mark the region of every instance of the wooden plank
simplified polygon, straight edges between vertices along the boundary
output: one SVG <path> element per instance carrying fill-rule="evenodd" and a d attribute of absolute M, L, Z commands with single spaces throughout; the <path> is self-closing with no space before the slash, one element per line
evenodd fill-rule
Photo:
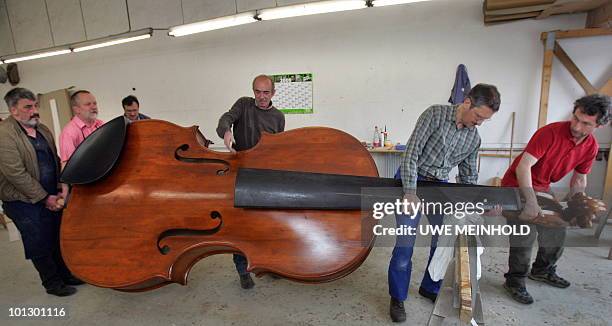
<path fill-rule="evenodd" d="M 535 6 L 530 6 L 514 8 L 505 9 L 497 10 L 484 10 L 484 14 L 488 16 L 508 15 L 532 12 L 538 12 L 546 9 L 551 5 L 537 5 Z"/>
<path fill-rule="evenodd" d="M 602 197 L 603 201 L 609 205 L 612 203 L 612 146 L 608 155 L 608 161 L 605 179 L 604 184 L 604 189 Z M 605 95 L 612 96 L 612 79 L 609 79 L 607 83 L 600 89 L 600 93 Z M 602 221 L 603 225 L 600 225 L 601 229 L 596 232 L 596 237 L 598 238 L 607 220 L 607 216 L 606 219 Z M 608 207 L 609 210 L 612 211 L 612 207 Z"/>
<path fill-rule="evenodd" d="M 612 203 L 612 147 L 608 156 L 608 160 L 606 176 L 604 186 L 603 199 L 605 203 Z M 612 206 L 608 208 L 612 210 Z"/>
<path fill-rule="evenodd" d="M 601 89 L 600 87 L 599 93 L 604 94 L 608 96 L 612 96 L 612 79 L 609 79 L 606 83 Z"/>
<path fill-rule="evenodd" d="M 555 42 L 554 49 L 554 53 L 560 61 L 566 68 L 578 83 L 588 95 L 593 94 L 599 91 L 590 83 L 586 77 L 576 65 L 560 45 L 558 42 Z"/>
<path fill-rule="evenodd" d="M 568 1 L 557 3 L 557 2 L 548 8 L 542 11 L 542 12 L 538 19 L 546 18 L 552 15 L 559 14 L 567 14 L 579 12 L 583 12 L 591 10 L 606 4 L 608 0 L 574 0 L 572 1 Z"/>
<path fill-rule="evenodd" d="M 519 19 L 532 18 L 536 17 L 541 13 L 539 11 L 527 13 L 509 15 L 493 16 L 485 16 L 485 23 L 497 22 L 515 20 Z"/>
<path fill-rule="evenodd" d="M 582 37 L 586 37 L 606 35 L 612 35 L 612 28 L 585 28 L 587 29 L 567 30 L 559 30 L 555 31 L 555 39 L 573 38 Z M 546 40 L 547 36 L 547 31 L 540 34 L 542 40 Z"/>
<path fill-rule="evenodd" d="M 457 258 L 458 260 L 456 266 L 458 266 L 458 276 L 457 280 L 459 285 L 460 307 L 460 319 L 462 322 L 469 323 L 472 319 L 472 297 L 470 273 L 470 263 L 467 239 L 465 235 L 459 235 L 459 254 Z"/>
<path fill-rule="evenodd" d="M 612 1 L 609 1 L 607 5 L 599 6 L 601 7 L 589 11 L 587 17 L 586 28 L 598 28 L 596 27 L 608 28 L 612 27 Z"/>
<path fill-rule="evenodd" d="M 531 6 L 550 4 L 554 3 L 556 0 L 485 0 L 485 6 L 486 10 L 496 10 L 513 8 Z"/>
<path fill-rule="evenodd" d="M 549 96 L 554 52 L 555 32 L 549 32 L 545 46 L 542 72 L 541 89 L 540 102 L 538 122 L 538 128 L 543 127 L 547 122 L 547 117 Z"/>

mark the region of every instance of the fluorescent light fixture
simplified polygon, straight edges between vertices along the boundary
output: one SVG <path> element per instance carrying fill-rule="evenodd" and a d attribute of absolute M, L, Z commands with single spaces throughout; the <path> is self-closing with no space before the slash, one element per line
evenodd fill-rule
<path fill-rule="evenodd" d="M 331 0 L 329 1 L 321 1 L 288 6 L 265 9 L 260 10 L 257 17 L 262 20 L 268 20 L 277 19 L 300 16 L 333 12 L 350 10 L 366 8 L 366 1 L 362 0 Z"/>
<path fill-rule="evenodd" d="M 2 63 L 11 63 L 23 61 L 36 59 L 65 54 L 72 52 L 69 48 L 64 47 L 62 48 L 49 49 L 42 51 L 32 52 L 11 56 L 7 56 L 2 58 Z"/>
<path fill-rule="evenodd" d="M 72 45 L 73 52 L 78 52 L 100 48 L 115 45 L 139 40 L 146 39 L 151 37 L 153 32 L 151 28 L 148 28 L 136 31 L 112 36 L 84 42 Z"/>
<path fill-rule="evenodd" d="M 374 7 L 378 7 L 391 5 L 395 5 L 411 3 L 429 1 L 431 0 L 373 0 L 372 2 L 372 6 Z"/>
<path fill-rule="evenodd" d="M 235 26 L 251 23 L 258 21 L 255 18 L 256 12 L 248 12 L 235 15 L 227 16 L 199 22 L 176 26 L 169 29 L 168 35 L 177 37 L 197 33 L 220 29 Z"/>

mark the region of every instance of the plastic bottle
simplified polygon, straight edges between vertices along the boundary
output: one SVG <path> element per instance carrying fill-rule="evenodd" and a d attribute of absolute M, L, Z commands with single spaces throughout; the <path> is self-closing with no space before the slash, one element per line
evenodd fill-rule
<path fill-rule="evenodd" d="M 380 134 L 379 130 L 377 126 L 375 126 L 375 129 L 373 139 L 373 146 L 374 148 L 381 147 L 381 141 Z"/>
<path fill-rule="evenodd" d="M 385 124 L 383 135 L 384 135 L 383 140 L 383 144 L 387 142 L 388 138 L 388 134 L 387 131 L 386 126 Z"/>
<path fill-rule="evenodd" d="M 390 140 L 389 135 L 386 129 L 386 125 L 385 124 L 384 133 L 384 139 L 383 144 L 382 146 L 386 148 L 391 148 L 393 145 Z"/>

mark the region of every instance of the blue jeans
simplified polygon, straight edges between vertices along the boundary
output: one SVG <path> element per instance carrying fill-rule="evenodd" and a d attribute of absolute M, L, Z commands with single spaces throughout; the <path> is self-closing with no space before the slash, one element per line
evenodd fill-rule
<path fill-rule="evenodd" d="M 399 301 L 405 301 L 408 296 L 408 290 L 410 282 L 412 269 L 412 257 L 416 235 L 396 236 L 396 242 L 389 265 L 388 272 L 388 276 L 389 292 L 390 296 Z M 432 280 L 428 268 L 437 245 L 438 235 L 432 236 L 430 252 L 426 269 L 420 286 L 428 292 L 438 294 L 442 280 L 436 282 Z M 407 215 L 396 215 L 396 219 L 397 227 L 406 226 L 417 228 L 421 218 L 420 212 L 414 219 Z M 433 226 L 437 226 L 442 225 L 443 215 L 433 215 L 427 216 L 429 223 Z M 399 178 L 399 169 L 394 178 Z"/>

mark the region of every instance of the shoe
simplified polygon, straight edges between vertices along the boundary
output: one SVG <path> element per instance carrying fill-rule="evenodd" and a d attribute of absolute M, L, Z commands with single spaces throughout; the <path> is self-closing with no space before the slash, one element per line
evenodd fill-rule
<path fill-rule="evenodd" d="M 437 298 L 437 294 L 435 293 L 430 292 L 426 290 L 422 287 L 420 287 L 418 293 L 422 296 L 429 299 L 430 299 L 434 304 Z"/>
<path fill-rule="evenodd" d="M 242 289 L 250 289 L 254 287 L 254 282 L 250 275 L 251 274 L 243 274 L 245 275 L 240 275 L 240 285 Z"/>
<path fill-rule="evenodd" d="M 533 272 L 528 275 L 528 277 L 533 280 L 543 282 L 555 287 L 560 288 L 566 288 L 570 286 L 570 282 L 558 276 L 555 272 L 536 273 L 534 274 Z"/>
<path fill-rule="evenodd" d="M 85 282 L 73 276 L 70 276 L 70 277 L 63 279 L 64 284 L 72 286 L 75 286 L 85 284 Z"/>
<path fill-rule="evenodd" d="M 77 291 L 77 289 L 71 286 L 63 285 L 59 287 L 45 290 L 49 294 L 50 294 L 61 297 L 68 296 L 75 294 Z"/>
<path fill-rule="evenodd" d="M 503 286 L 506 291 L 510 294 L 511 298 L 520 303 L 525 304 L 532 304 L 534 301 L 533 297 L 529 294 L 524 286 L 520 286 L 518 287 L 510 286 L 506 281 Z"/>
<path fill-rule="evenodd" d="M 390 305 L 390 316 L 393 322 L 399 323 L 400 322 L 404 322 L 406 319 L 406 314 L 403 302 L 395 299 L 391 296 Z"/>

